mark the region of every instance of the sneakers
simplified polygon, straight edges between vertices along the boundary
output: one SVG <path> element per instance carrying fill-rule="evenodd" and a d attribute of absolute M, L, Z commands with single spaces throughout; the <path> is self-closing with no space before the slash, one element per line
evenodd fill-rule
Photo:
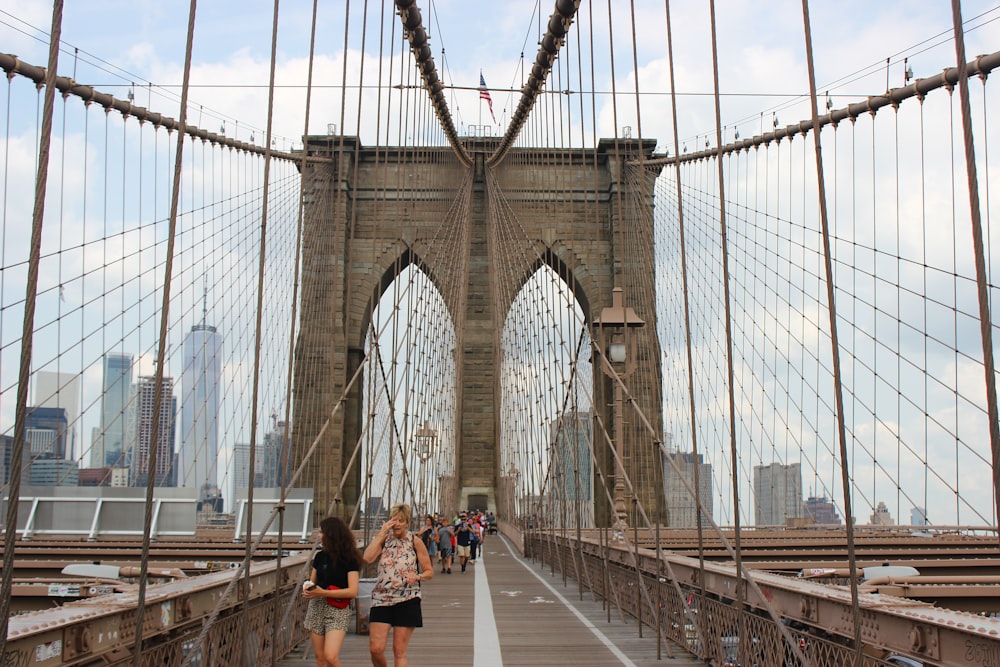
<path fill-rule="evenodd" d="M 447 568 L 447 573 L 449 574 L 453 573 L 452 572 L 451 568 Z"/>

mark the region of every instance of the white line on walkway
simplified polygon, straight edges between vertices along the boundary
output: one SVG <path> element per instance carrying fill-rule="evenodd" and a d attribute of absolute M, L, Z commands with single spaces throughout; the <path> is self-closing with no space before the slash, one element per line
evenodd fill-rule
<path fill-rule="evenodd" d="M 519 556 L 506 538 L 502 537 L 511 555 L 528 571 L 537 579 L 581 621 L 619 660 L 626 667 L 637 667 L 614 643 L 564 597 Z"/>
<path fill-rule="evenodd" d="M 503 663 L 498 633 L 495 620 L 490 589 L 488 581 L 484 554 L 482 550 L 474 565 L 468 564 L 475 572 L 474 605 L 474 638 L 473 667 L 502 667 Z"/>

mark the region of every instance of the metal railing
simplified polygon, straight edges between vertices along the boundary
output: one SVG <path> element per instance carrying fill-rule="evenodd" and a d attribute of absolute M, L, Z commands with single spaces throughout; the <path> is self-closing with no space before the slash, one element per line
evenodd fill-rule
<path fill-rule="evenodd" d="M 852 664 L 854 656 L 851 593 L 846 587 L 825 585 L 764 572 L 754 572 L 754 578 L 765 598 L 779 613 L 786 628 L 779 628 L 764 611 L 765 601 L 748 594 L 743 609 L 738 608 L 735 597 L 738 579 L 734 566 L 715 563 L 700 565 L 697 559 L 665 553 L 659 563 L 653 550 L 589 539 L 582 541 L 538 531 L 524 534 L 525 553 L 577 578 L 596 595 L 635 618 L 662 637 L 706 660 L 714 660 L 721 664 L 786 664 L 793 653 L 782 634 L 790 635 L 801 653 L 815 665 Z M 966 664 L 968 656 L 1000 657 L 1000 619 L 938 608 L 927 603 L 881 594 L 862 594 L 859 599 L 866 666 L 881 666 L 889 656 L 905 656 L 921 662 L 924 666 Z M 677 582 L 666 579 L 667 565 L 675 574 Z M 701 582 L 700 568 L 704 567 L 705 579 Z"/>
<path fill-rule="evenodd" d="M 309 557 L 307 550 L 284 557 L 280 574 L 274 561 L 251 564 L 245 614 L 242 585 L 224 604 L 222 611 L 201 646 L 196 645 L 199 633 L 232 579 L 232 570 L 149 586 L 145 598 L 146 612 L 143 625 L 143 652 L 137 664 L 132 661 L 134 640 L 137 591 L 129 591 L 85 599 L 48 610 L 17 615 L 10 618 L 7 647 L 1 664 L 52 667 L 67 665 L 176 665 L 193 653 L 191 665 L 245 665 L 268 664 L 286 655 L 306 637 L 302 627 L 305 605 L 297 594 L 299 576 Z"/>

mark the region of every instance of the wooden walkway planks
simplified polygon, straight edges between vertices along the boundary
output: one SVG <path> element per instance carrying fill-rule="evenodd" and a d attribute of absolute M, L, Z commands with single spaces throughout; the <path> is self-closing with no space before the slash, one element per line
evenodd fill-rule
<path fill-rule="evenodd" d="M 461 574 L 455 565 L 451 576 L 436 570 L 434 579 L 423 585 L 424 627 L 415 631 L 408 653 L 410 667 L 469 667 L 571 665 L 575 667 L 691 667 L 705 664 L 676 647 L 672 647 L 674 658 L 664 644 L 661 660 L 657 661 L 655 632 L 644 627 L 644 637 L 640 640 L 634 619 L 622 619 L 616 608 L 612 610 L 610 623 L 606 610 L 585 591 L 581 602 L 576 582 L 570 578 L 563 586 L 561 573 L 551 574 L 536 562 L 525 561 L 501 538 L 492 535 L 487 541 L 484 557 Z M 348 634 L 341 655 L 341 663 L 346 666 L 370 664 L 367 636 Z M 313 667 L 316 663 L 311 651 L 304 646 L 279 664 L 285 667 Z M 476 592 L 485 589 L 487 581 L 495 626 L 482 621 L 484 597 L 480 596 L 479 618 L 481 625 L 477 626 Z M 491 632 L 499 639 L 500 657 L 492 649 Z"/>

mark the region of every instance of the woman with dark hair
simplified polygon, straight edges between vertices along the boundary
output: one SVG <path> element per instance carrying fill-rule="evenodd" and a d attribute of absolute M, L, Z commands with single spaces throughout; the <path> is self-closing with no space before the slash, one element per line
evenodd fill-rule
<path fill-rule="evenodd" d="M 320 523 L 321 545 L 314 558 L 310 579 L 303 584 L 303 597 L 310 601 L 303 626 L 311 633 L 317 667 L 340 667 L 339 654 L 349 627 L 350 616 L 349 601 L 357 596 L 362 558 L 351 529 L 339 518 L 327 517 Z"/>

